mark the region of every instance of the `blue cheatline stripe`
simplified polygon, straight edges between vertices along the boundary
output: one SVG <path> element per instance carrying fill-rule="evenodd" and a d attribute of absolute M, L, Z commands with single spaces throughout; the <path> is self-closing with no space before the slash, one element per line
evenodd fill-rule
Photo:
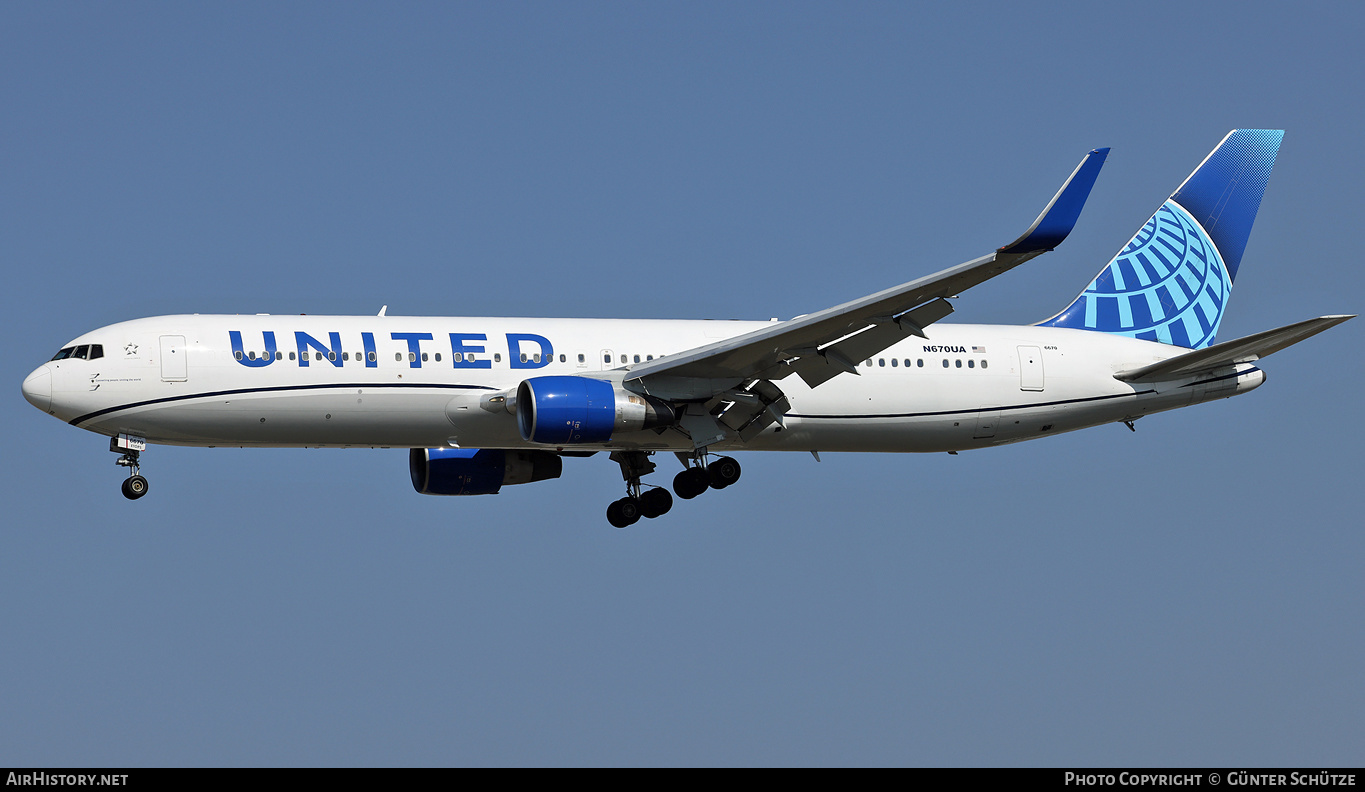
<path fill-rule="evenodd" d="M 107 408 L 80 416 L 67 422 L 74 426 L 97 417 L 124 410 L 156 404 L 197 399 L 236 395 L 278 392 L 335 389 L 427 389 L 496 390 L 487 386 L 451 384 L 394 383 L 386 384 L 364 383 L 341 383 L 339 384 L 321 384 L 237 389 L 181 395 L 140 401 Z"/>
<path fill-rule="evenodd" d="M 1122 398 L 1129 398 L 1157 392 L 1153 389 L 1149 389 L 1126 394 L 1116 394 L 1016 405 L 930 412 L 887 414 L 812 415 L 789 413 L 786 418 L 834 420 L 906 418 L 917 417 L 927 417 L 995 412 L 1110 400 Z"/>

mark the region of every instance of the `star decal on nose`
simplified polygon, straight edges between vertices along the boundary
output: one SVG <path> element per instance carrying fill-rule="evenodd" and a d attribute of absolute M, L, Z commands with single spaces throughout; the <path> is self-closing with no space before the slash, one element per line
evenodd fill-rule
<path fill-rule="evenodd" d="M 126 356 L 136 356 L 138 349 L 138 345 L 134 343 L 129 343 L 125 345 L 125 352 Z"/>

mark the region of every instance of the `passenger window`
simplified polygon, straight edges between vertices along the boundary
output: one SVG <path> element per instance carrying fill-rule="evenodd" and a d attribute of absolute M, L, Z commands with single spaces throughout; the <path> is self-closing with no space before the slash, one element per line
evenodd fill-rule
<path fill-rule="evenodd" d="M 395 353 L 395 358 L 396 362 L 401 362 L 402 360 L 402 354 L 400 353 Z"/>
<path fill-rule="evenodd" d="M 948 368 L 950 365 L 948 359 L 943 359 L 942 364 L 944 368 Z"/>
<path fill-rule="evenodd" d="M 585 355 L 581 353 L 577 355 L 577 362 L 580 363 L 585 363 Z"/>
<path fill-rule="evenodd" d="M 609 364 L 611 363 L 611 356 L 609 355 L 605 355 L 604 353 L 604 363 Z"/>
<path fill-rule="evenodd" d="M 236 360 L 241 361 L 243 358 L 243 353 L 240 351 L 235 351 L 234 356 Z"/>
<path fill-rule="evenodd" d="M 885 367 L 886 363 L 885 359 L 878 359 L 878 366 L 881 367 Z"/>
<path fill-rule="evenodd" d="M 441 352 L 440 354 L 439 352 L 434 354 L 434 359 L 437 363 L 441 361 Z"/>
<path fill-rule="evenodd" d="M 535 353 L 532 357 L 532 363 L 541 363 L 541 353 Z"/>
<path fill-rule="evenodd" d="M 986 370 L 987 366 L 987 361 L 983 359 L 981 362 L 981 368 Z"/>
<path fill-rule="evenodd" d="M 867 359 L 865 362 L 865 366 L 870 368 L 873 364 L 871 359 Z"/>
<path fill-rule="evenodd" d="M 256 354 L 253 350 L 248 353 L 248 357 L 251 361 L 256 359 Z"/>
<path fill-rule="evenodd" d="M 975 363 L 973 359 L 969 359 L 967 362 L 968 364 L 968 368 L 973 368 L 975 367 Z"/>
<path fill-rule="evenodd" d="M 561 354 L 559 360 L 560 363 L 564 363 L 567 362 L 567 358 L 565 354 Z"/>
<path fill-rule="evenodd" d="M 623 354 L 620 356 L 620 360 L 621 364 L 626 364 L 627 362 L 627 355 Z"/>
<path fill-rule="evenodd" d="M 957 368 L 961 368 L 962 366 L 962 361 L 959 359 L 955 361 L 955 364 Z"/>
<path fill-rule="evenodd" d="M 909 367 L 911 367 L 911 363 L 910 359 L 905 359 L 904 362 L 904 366 L 908 368 Z"/>
<path fill-rule="evenodd" d="M 320 352 L 315 352 L 315 360 L 320 361 L 322 360 L 322 353 Z"/>
<path fill-rule="evenodd" d="M 289 360 L 294 361 L 296 358 L 296 353 L 294 352 L 290 352 L 288 356 Z"/>
<path fill-rule="evenodd" d="M 424 352 L 421 353 L 421 358 L 422 362 L 428 362 L 429 358 L 428 353 Z"/>
<path fill-rule="evenodd" d="M 329 361 L 336 362 L 336 353 L 333 351 L 329 351 L 327 355 Z"/>
<path fill-rule="evenodd" d="M 891 362 L 891 366 L 893 367 L 897 367 L 898 365 L 898 360 L 892 357 Z"/>
<path fill-rule="evenodd" d="M 275 354 L 275 359 L 278 360 L 282 360 L 283 358 L 283 353 L 278 351 Z"/>
<path fill-rule="evenodd" d="M 640 355 L 637 354 L 633 356 L 633 362 L 636 363 L 642 362 L 641 361 Z"/>
<path fill-rule="evenodd" d="M 348 362 L 349 360 L 349 353 L 347 352 L 343 352 L 342 354 L 342 358 L 343 362 Z"/>
<path fill-rule="evenodd" d="M 924 365 L 924 360 L 922 359 L 917 359 L 917 367 L 923 367 Z M 907 364 L 908 366 L 908 361 Z"/>
<path fill-rule="evenodd" d="M 453 362 L 459 363 L 463 361 L 463 353 L 455 352 L 457 353 L 453 353 Z"/>
<path fill-rule="evenodd" d="M 520 363 L 524 363 L 528 362 L 528 355 L 525 353 L 521 353 L 520 356 Z"/>
<path fill-rule="evenodd" d="M 367 358 L 369 362 L 377 362 L 377 354 L 373 351 L 367 352 Z M 291 352 L 291 359 L 293 357 Z"/>
<path fill-rule="evenodd" d="M 499 353 L 494 353 L 494 362 L 501 362 L 501 354 Z"/>

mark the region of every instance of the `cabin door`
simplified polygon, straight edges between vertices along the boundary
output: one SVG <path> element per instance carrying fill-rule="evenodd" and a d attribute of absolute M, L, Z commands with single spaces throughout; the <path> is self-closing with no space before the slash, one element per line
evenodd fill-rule
<path fill-rule="evenodd" d="M 1043 362 L 1040 348 L 1035 346 L 1018 346 L 1018 351 L 1020 366 L 1020 389 L 1024 391 L 1044 391 L 1044 373 Z"/>
<path fill-rule="evenodd" d="M 161 377 L 163 381 L 187 381 L 187 367 L 185 337 L 177 335 L 160 336 Z"/>

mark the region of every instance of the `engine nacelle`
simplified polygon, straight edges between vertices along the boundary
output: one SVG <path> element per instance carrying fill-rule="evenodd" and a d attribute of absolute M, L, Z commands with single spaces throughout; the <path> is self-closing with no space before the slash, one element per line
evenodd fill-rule
<path fill-rule="evenodd" d="M 492 449 L 416 448 L 410 450 L 409 466 L 413 485 L 418 493 L 437 495 L 469 495 L 496 494 L 502 486 L 526 483 L 557 478 L 562 474 L 562 460 L 557 454 L 543 451 L 508 451 Z"/>
<path fill-rule="evenodd" d="M 608 442 L 615 431 L 633 431 L 673 424 L 677 419 L 676 411 L 667 402 L 620 389 L 605 381 L 579 376 L 547 376 L 524 380 L 518 388 L 515 407 L 521 436 L 528 441 L 550 445 L 567 445 Z"/>

